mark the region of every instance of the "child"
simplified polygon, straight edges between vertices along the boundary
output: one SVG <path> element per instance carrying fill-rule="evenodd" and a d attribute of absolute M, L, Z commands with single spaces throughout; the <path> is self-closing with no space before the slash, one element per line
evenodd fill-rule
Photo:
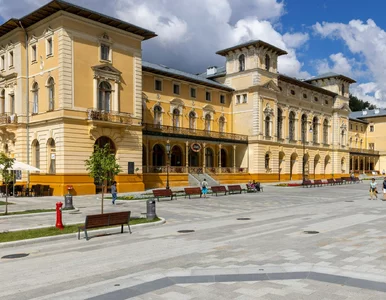
<path fill-rule="evenodd" d="M 370 183 L 370 191 L 369 189 L 370 195 L 370 199 L 368 200 L 372 200 L 373 198 L 373 194 L 375 197 L 375 199 L 378 199 L 377 194 L 377 183 L 375 182 L 375 178 L 372 178 L 372 181 Z"/>
<path fill-rule="evenodd" d="M 201 184 L 202 188 L 202 193 L 204 197 L 205 199 L 206 197 L 206 196 L 208 188 L 208 184 L 206 180 L 205 178 Z"/>

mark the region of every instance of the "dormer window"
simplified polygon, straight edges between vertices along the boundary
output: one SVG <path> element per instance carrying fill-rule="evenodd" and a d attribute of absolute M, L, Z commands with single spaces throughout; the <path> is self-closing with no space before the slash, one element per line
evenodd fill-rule
<path fill-rule="evenodd" d="M 245 70 L 245 55 L 243 54 L 242 53 L 239 57 L 239 72 L 241 72 Z"/>
<path fill-rule="evenodd" d="M 105 44 L 101 44 L 100 48 L 101 54 L 100 52 L 101 56 L 101 60 L 108 61 L 110 61 L 110 46 Z"/>
<path fill-rule="evenodd" d="M 270 68 L 270 58 L 268 54 L 266 54 L 265 57 L 265 68 L 268 72 Z"/>

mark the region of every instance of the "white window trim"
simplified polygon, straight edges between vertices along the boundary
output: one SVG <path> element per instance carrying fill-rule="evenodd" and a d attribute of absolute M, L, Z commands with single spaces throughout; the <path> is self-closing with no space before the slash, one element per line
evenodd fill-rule
<path fill-rule="evenodd" d="M 8 52 L 8 65 L 10 70 L 13 69 L 14 69 L 14 65 L 15 61 L 14 51 L 12 50 Z M 11 60 L 12 61 L 12 65 L 11 62 Z M 12 56 L 12 60 L 11 59 Z"/>
<path fill-rule="evenodd" d="M 113 62 L 112 55 L 113 42 L 107 33 L 105 33 L 97 39 L 99 39 L 99 45 L 98 50 L 99 58 L 100 62 L 105 63 L 111 63 Z M 108 60 L 106 60 L 102 59 L 102 44 L 107 46 L 109 47 L 109 51 Z"/>
<path fill-rule="evenodd" d="M 46 47 L 46 58 L 49 58 L 54 56 L 54 40 L 53 36 L 49 36 L 51 37 L 47 37 L 45 41 Z M 49 40 L 51 40 L 51 53 L 49 53 Z"/>
<path fill-rule="evenodd" d="M 158 92 L 162 92 L 163 90 L 163 80 L 159 78 L 154 78 L 154 90 Z M 156 89 L 156 81 L 160 81 L 161 83 L 161 88 L 160 90 Z"/>
<path fill-rule="evenodd" d="M 3 71 L 1 72 L 5 71 L 6 65 L 5 53 L 4 52 L 0 54 L 0 71 Z"/>
<path fill-rule="evenodd" d="M 31 58 L 31 64 L 33 64 L 37 63 L 38 57 L 38 48 L 37 43 L 35 43 L 33 44 L 30 45 L 31 52 L 30 50 Z M 35 59 L 33 59 L 34 55 L 33 56 L 34 52 L 33 47 L 35 47 Z"/>

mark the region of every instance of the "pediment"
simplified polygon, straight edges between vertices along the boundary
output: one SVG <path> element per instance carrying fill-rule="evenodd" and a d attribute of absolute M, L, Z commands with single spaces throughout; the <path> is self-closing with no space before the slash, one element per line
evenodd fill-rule
<path fill-rule="evenodd" d="M 276 92 L 280 92 L 280 90 L 278 86 L 272 81 L 274 80 L 271 80 L 266 83 L 262 85 L 262 87 Z"/>
<path fill-rule="evenodd" d="M 121 75 L 119 74 L 123 73 L 114 67 L 108 64 L 104 64 L 100 65 L 94 66 L 91 68 L 95 71 L 93 72 L 105 72 L 116 75 Z"/>
<path fill-rule="evenodd" d="M 345 110 L 343 111 L 351 112 L 351 110 L 348 104 L 343 104 L 340 108 L 340 110 Z"/>
<path fill-rule="evenodd" d="M 208 104 L 204 106 L 203 109 L 203 110 L 213 112 L 215 112 L 215 110 L 213 106 Z"/>

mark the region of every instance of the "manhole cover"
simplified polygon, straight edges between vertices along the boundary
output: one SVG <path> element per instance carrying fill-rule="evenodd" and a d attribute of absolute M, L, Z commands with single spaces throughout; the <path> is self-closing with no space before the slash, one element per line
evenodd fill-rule
<path fill-rule="evenodd" d="M 25 257 L 29 255 L 28 253 L 21 253 L 17 254 L 12 254 L 1 257 L 3 259 L 12 259 Z"/>
<path fill-rule="evenodd" d="M 344 202 L 355 202 L 352 200 L 347 200 Z"/>
<path fill-rule="evenodd" d="M 317 234 L 320 232 L 316 231 L 304 231 L 305 234 Z"/>
<path fill-rule="evenodd" d="M 179 230 L 178 233 L 190 233 L 195 232 L 195 230 Z"/>
<path fill-rule="evenodd" d="M 252 220 L 249 218 L 237 218 L 237 220 Z"/>

